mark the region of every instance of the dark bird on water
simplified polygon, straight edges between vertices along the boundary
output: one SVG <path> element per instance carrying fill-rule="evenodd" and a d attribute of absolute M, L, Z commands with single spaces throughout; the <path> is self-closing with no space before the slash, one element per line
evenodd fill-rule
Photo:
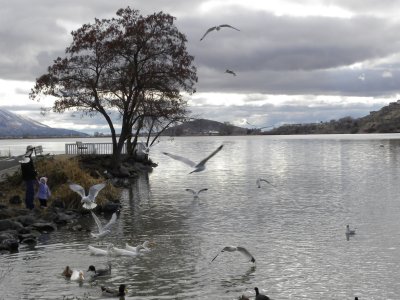
<path fill-rule="evenodd" d="M 126 295 L 126 286 L 125 284 L 121 284 L 118 290 L 115 290 L 101 286 L 102 294 L 106 296 L 113 297 L 122 297 Z"/>
<path fill-rule="evenodd" d="M 255 300 L 269 300 L 271 299 L 267 296 L 259 293 L 259 289 L 257 287 L 253 288 L 255 289 L 256 295 Z"/>
<path fill-rule="evenodd" d="M 206 35 L 211 32 L 215 30 L 218 31 L 222 28 L 224 27 L 231 28 L 235 30 L 240 31 L 240 30 L 230 25 L 226 24 L 222 24 L 222 25 L 215 26 L 208 29 L 205 33 L 200 40 L 200 41 L 203 40 Z"/>
<path fill-rule="evenodd" d="M 90 273 L 93 278 L 101 276 L 104 276 L 111 275 L 111 263 L 108 263 L 108 268 L 104 269 L 96 269 L 95 266 L 91 265 L 89 267 L 87 272 Z"/>

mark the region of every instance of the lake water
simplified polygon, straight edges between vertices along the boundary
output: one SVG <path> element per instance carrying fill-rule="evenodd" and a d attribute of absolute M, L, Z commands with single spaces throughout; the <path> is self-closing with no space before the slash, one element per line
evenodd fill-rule
<path fill-rule="evenodd" d="M 183 137 L 172 140 L 165 138 L 151 150 L 151 158 L 160 165 L 147 177 L 142 175 L 122 196 L 123 209 L 112 234 L 102 241 L 123 248 L 126 242 L 135 245 L 147 240 L 155 240 L 156 246 L 153 251 L 134 258 L 112 257 L 112 275 L 92 283 L 85 281 L 82 285 L 66 280 L 60 275 L 66 265 L 86 271 L 90 263 L 100 268 L 105 266 L 108 258 L 91 256 L 86 248 L 97 243 L 87 231 L 71 232 L 63 228 L 52 234 L 42 236 L 38 245 L 33 250 L 21 245 L 20 253 L 0 255 L 0 299 L 58 299 L 78 297 L 101 300 L 100 285 L 117 286 L 124 282 L 128 287 L 128 299 L 236 299 L 243 293 L 250 294 L 256 286 L 273 299 L 355 299 L 399 299 L 400 291 L 400 200 L 400 134 L 382 135 L 280 136 L 214 137 Z M 225 147 L 209 161 L 205 172 L 189 174 L 189 167 L 162 154 L 161 151 L 183 155 L 195 161 L 201 160 L 221 144 Z M 239 253 L 222 253 L 211 263 L 212 258 L 226 245 L 238 245 L 246 247 L 256 259 L 255 267 Z M 64 140 L 60 140 L 54 150 L 43 141 L 29 140 L 29 144 L 42 144 L 48 152 L 62 153 Z M 195 199 L 184 188 L 209 188 Z M 346 223 L 358 229 L 356 235 L 347 240 L 345 234 Z M 265 184 L 257 189 L 255 180 L 259 177 L 268 178 L 276 187 Z M 95 225 L 90 216 L 82 224 L 90 230 L 95 230 Z M 18 144 L 23 151 L 27 141 L 7 140 Z M 108 217 L 100 216 L 104 222 Z M 47 142 L 56 144 L 54 139 Z"/>

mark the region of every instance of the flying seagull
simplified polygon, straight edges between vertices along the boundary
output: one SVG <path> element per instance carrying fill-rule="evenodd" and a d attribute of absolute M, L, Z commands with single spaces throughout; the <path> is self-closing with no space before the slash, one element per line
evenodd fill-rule
<path fill-rule="evenodd" d="M 272 183 L 267 180 L 262 178 L 258 178 L 256 181 L 257 187 L 260 188 L 261 188 L 261 183 L 262 181 L 267 183 L 273 186 L 274 186 Z"/>
<path fill-rule="evenodd" d="M 93 217 L 98 228 L 98 233 L 91 233 L 92 236 L 96 238 L 101 238 L 110 233 L 111 232 L 110 229 L 117 219 L 117 215 L 115 212 L 113 213 L 111 218 L 107 224 L 103 226 L 101 222 L 97 216 L 91 211 L 92 217 Z"/>
<path fill-rule="evenodd" d="M 243 247 L 237 246 L 226 246 L 213 258 L 211 262 L 215 260 L 219 254 L 226 251 L 228 252 L 232 252 L 237 251 L 241 253 L 247 257 L 251 262 L 255 263 L 255 258 Z"/>
<path fill-rule="evenodd" d="M 240 30 L 230 25 L 226 24 L 222 24 L 222 25 L 212 27 L 207 30 L 200 40 L 200 41 L 204 39 L 205 36 L 209 33 L 214 30 L 219 31 L 222 27 L 226 27 L 231 28 L 235 30 L 240 31 Z"/>
<path fill-rule="evenodd" d="M 81 186 L 77 184 L 71 184 L 69 185 L 70 189 L 74 191 L 79 194 L 82 198 L 80 203 L 83 203 L 83 207 L 87 209 L 92 209 L 96 207 L 98 205 L 95 203 L 95 199 L 99 192 L 105 187 L 105 183 L 102 183 L 91 186 L 89 189 L 89 193 L 87 196 L 85 193 L 85 189 Z"/>
<path fill-rule="evenodd" d="M 199 190 L 199 191 L 196 192 L 195 190 L 188 188 L 185 189 L 185 190 L 192 193 L 195 199 L 199 198 L 199 194 L 204 191 L 207 191 L 208 189 L 209 188 L 204 188 Z"/>
<path fill-rule="evenodd" d="M 218 148 L 207 157 L 202 160 L 197 164 L 194 162 L 184 157 L 164 152 L 162 153 L 176 160 L 178 160 L 188 165 L 193 168 L 195 169 L 188 174 L 190 174 L 194 172 L 200 172 L 204 170 L 205 170 L 205 165 L 207 161 L 220 151 L 223 147 L 223 145 L 220 145 Z"/>
<path fill-rule="evenodd" d="M 232 76 L 236 76 L 236 73 L 234 71 L 227 69 L 226 69 L 225 73 L 228 73 L 234 75 Z"/>

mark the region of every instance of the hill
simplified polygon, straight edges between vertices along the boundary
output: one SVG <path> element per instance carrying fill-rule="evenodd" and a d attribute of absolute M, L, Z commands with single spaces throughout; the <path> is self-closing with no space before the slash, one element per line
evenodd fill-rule
<path fill-rule="evenodd" d="M 359 118 L 345 117 L 338 120 L 332 120 L 328 122 L 301 124 L 286 124 L 263 133 L 266 134 L 287 135 L 298 134 L 327 134 L 372 133 L 396 133 L 400 132 L 400 99 L 396 102 L 393 102 L 377 111 L 371 111 L 369 115 Z"/>
<path fill-rule="evenodd" d="M 18 115 L 4 109 L 0 109 L 0 138 L 16 138 L 39 137 L 64 137 L 68 136 L 79 137 L 88 136 L 87 134 L 80 132 L 72 130 L 59 128 L 53 128 L 43 124 L 35 121 L 29 118 Z"/>
<path fill-rule="evenodd" d="M 164 135 L 175 136 L 198 135 L 242 135 L 251 134 L 252 130 L 247 129 L 232 125 L 227 122 L 223 123 L 215 121 L 203 119 L 197 119 L 195 120 L 186 122 L 176 126 L 169 128 L 165 130 Z"/>

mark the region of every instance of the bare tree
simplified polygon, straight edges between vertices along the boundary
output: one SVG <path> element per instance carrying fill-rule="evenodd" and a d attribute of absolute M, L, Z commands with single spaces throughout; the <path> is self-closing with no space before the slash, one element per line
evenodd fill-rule
<path fill-rule="evenodd" d="M 48 68 L 48 72 L 37 79 L 36 83 L 30 94 L 31 99 L 39 99 L 43 96 L 50 95 L 56 97 L 53 108 L 55 112 L 63 112 L 67 110 L 77 110 L 86 115 L 101 114 L 109 125 L 113 144 L 113 159 L 117 166 L 120 161 L 124 143 L 134 135 L 133 128 L 140 123 L 149 112 L 147 108 L 150 102 L 154 108 L 158 102 L 170 105 L 170 110 L 164 107 L 164 111 L 174 112 L 176 108 L 185 111 L 186 103 L 181 94 L 182 90 L 190 94 L 195 92 L 194 85 L 197 81 L 196 70 L 192 63 L 194 58 L 187 53 L 186 46 L 186 37 L 174 25 L 175 18 L 162 12 L 157 13 L 147 16 L 140 15 L 138 11 L 128 7 L 117 11 L 116 18 L 95 20 L 94 24 L 86 24 L 77 30 L 72 32 L 73 40 L 70 46 L 66 50 L 66 56 L 55 60 L 53 65 Z M 112 111 L 118 111 L 121 124 L 114 124 L 110 115 Z M 150 112 L 151 117 L 158 117 L 156 112 Z M 121 127 L 119 135 L 116 130 Z"/>

